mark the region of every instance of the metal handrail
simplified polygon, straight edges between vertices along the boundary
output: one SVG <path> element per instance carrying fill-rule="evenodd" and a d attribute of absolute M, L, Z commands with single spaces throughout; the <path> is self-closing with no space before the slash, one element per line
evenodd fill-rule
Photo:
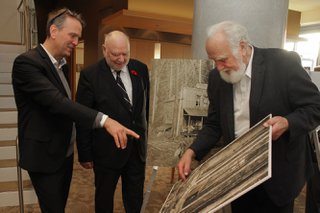
<path fill-rule="evenodd" d="M 21 34 L 21 43 L 26 45 L 26 50 L 27 50 L 31 49 L 34 41 L 33 38 L 34 35 L 36 35 L 37 31 L 34 26 L 36 25 L 34 20 L 34 9 L 30 8 L 29 4 L 28 3 L 29 0 L 21 0 L 17 9 L 19 11 L 20 15 L 20 28 L 22 33 Z M 22 10 L 20 9 L 23 8 Z"/>
<path fill-rule="evenodd" d="M 30 26 L 31 26 L 31 22 L 30 15 L 31 14 L 29 6 L 27 4 L 27 0 L 21 0 L 17 9 L 19 11 L 20 15 L 20 29 L 22 33 L 21 34 L 21 43 L 26 45 L 26 50 L 27 50 L 31 49 L 32 41 L 32 34 L 33 32 Z M 22 170 L 19 164 L 20 157 L 19 156 L 19 145 L 18 136 L 16 139 L 16 152 L 17 172 L 18 185 L 19 205 L 20 213 L 24 213 L 24 204 L 23 185 Z M 23 9 L 22 11 L 20 10 L 23 5 Z M 23 40 L 24 37 L 24 42 Z"/>
<path fill-rule="evenodd" d="M 18 11 L 22 5 L 24 1 L 25 0 L 21 0 L 18 7 L 17 8 Z"/>
<path fill-rule="evenodd" d="M 17 171 L 18 187 L 19 203 L 19 205 L 20 213 L 24 213 L 24 204 L 23 191 L 23 187 L 22 172 L 21 167 L 19 165 L 19 145 L 18 136 L 16 139 L 16 155 Z"/>

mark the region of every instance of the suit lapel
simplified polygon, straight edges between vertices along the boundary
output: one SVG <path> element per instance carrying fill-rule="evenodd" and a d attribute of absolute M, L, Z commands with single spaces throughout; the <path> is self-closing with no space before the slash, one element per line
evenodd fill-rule
<path fill-rule="evenodd" d="M 231 141 L 235 138 L 234 133 L 234 115 L 233 96 L 233 87 L 232 85 L 227 83 L 222 80 L 221 85 L 221 90 L 220 88 L 221 94 L 220 92 L 221 99 L 220 108 L 221 114 L 219 115 L 224 117 L 220 119 L 223 121 L 227 121 L 222 125 L 227 125 L 228 133 L 228 137 L 230 138 L 226 138 L 226 141 Z"/>
<path fill-rule="evenodd" d="M 133 110 L 136 105 L 137 103 L 137 97 L 139 86 L 139 75 L 138 77 L 137 73 L 134 68 L 132 63 L 130 61 L 128 64 L 128 68 L 132 84 L 132 100 Z"/>
<path fill-rule="evenodd" d="M 40 54 L 40 55 L 43 59 L 43 60 L 48 68 L 47 70 L 50 70 L 53 76 L 57 83 L 56 86 L 58 86 L 59 90 L 64 93 L 67 98 L 68 96 L 67 91 L 65 89 L 59 75 L 58 74 L 56 69 L 49 57 L 43 48 L 39 45 L 37 48 Z M 66 74 L 68 71 L 68 67 L 66 66 L 63 67 L 63 72 L 64 72 L 66 76 Z M 67 80 L 68 82 L 69 85 L 69 81 Z M 67 77 L 65 78 L 68 79 Z"/>
<path fill-rule="evenodd" d="M 259 49 L 255 48 L 254 49 L 254 53 L 252 65 L 252 77 L 251 82 L 250 103 L 250 126 L 255 123 L 256 119 L 255 120 L 256 115 L 255 112 L 258 112 L 258 109 L 263 89 L 263 84 L 266 66 L 263 63 L 263 57 Z"/>

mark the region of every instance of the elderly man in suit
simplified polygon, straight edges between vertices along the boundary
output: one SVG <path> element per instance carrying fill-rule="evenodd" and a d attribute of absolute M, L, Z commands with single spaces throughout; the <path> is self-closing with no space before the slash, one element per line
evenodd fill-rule
<path fill-rule="evenodd" d="M 123 202 L 126 212 L 140 212 L 143 199 L 143 191 L 145 175 L 146 146 L 147 142 L 147 129 L 149 94 L 149 78 L 147 66 L 139 61 L 130 58 L 130 47 L 129 38 L 123 32 L 117 31 L 113 31 L 105 35 L 103 47 L 103 52 L 104 58 L 95 64 L 81 71 L 77 93 L 76 100 L 80 103 L 100 111 L 106 114 L 126 127 L 133 130 L 140 135 L 140 139 L 129 138 L 126 147 L 121 148 L 115 144 L 114 139 L 109 133 L 98 129 L 94 130 L 77 125 L 77 141 L 79 157 L 79 161 L 84 168 L 93 168 L 95 175 L 95 185 L 96 189 L 95 198 L 95 209 L 97 213 L 113 212 L 113 202 L 114 194 L 119 177 L 121 177 Z"/>
<path fill-rule="evenodd" d="M 235 138 L 239 136 L 267 115 L 271 113 L 273 117 L 266 122 L 264 126 L 272 126 L 272 178 L 239 198 L 232 203 L 232 211 L 236 213 L 240 212 L 253 213 L 268 213 L 272 212 L 293 213 L 294 200 L 298 195 L 311 173 L 310 149 L 308 139 L 308 133 L 318 125 L 320 120 L 320 97 L 317 89 L 306 72 L 292 53 L 281 49 L 262 49 L 252 46 L 249 42 L 246 28 L 236 23 L 227 21 L 215 25 L 209 28 L 206 46 L 208 57 L 215 61 L 216 68 L 209 73 L 208 88 L 208 95 L 210 102 L 207 121 L 194 142 L 186 151 L 178 163 L 179 174 L 182 179 L 186 179 L 190 171 L 191 158 L 201 159 L 215 144 L 222 135 L 225 143 L 229 143 Z"/>
<path fill-rule="evenodd" d="M 73 146 L 75 133 L 74 122 L 80 125 L 90 128 L 98 128 L 103 132 L 108 131 L 115 139 L 120 146 L 125 147 L 127 142 L 127 134 L 138 138 L 138 135 L 102 113 L 79 104 L 71 100 L 71 94 L 67 79 L 68 79 L 66 62 L 65 57 L 69 56 L 78 43 L 81 36 L 83 21 L 80 15 L 65 8 L 51 12 L 48 17 L 47 28 L 47 36 L 44 43 L 29 51 L 18 56 L 14 62 L 12 74 L 12 81 L 18 113 L 18 133 L 20 153 L 20 160 L 19 165 L 28 171 L 30 177 L 39 201 L 40 207 L 42 212 L 58 213 L 64 212 L 69 190 L 72 175 L 73 165 Z"/>

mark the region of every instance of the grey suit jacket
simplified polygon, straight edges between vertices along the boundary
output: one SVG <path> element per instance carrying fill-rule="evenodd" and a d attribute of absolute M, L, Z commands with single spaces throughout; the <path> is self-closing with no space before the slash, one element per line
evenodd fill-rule
<path fill-rule="evenodd" d="M 73 121 L 92 128 L 98 112 L 76 103 L 69 99 L 55 68 L 45 50 L 40 45 L 38 47 L 20 55 L 15 59 L 12 74 L 12 81 L 18 113 L 18 133 L 20 153 L 20 166 L 27 170 L 35 172 L 53 172 L 59 169 L 66 157 L 66 153 L 70 143 Z M 65 67 L 63 72 L 67 73 L 67 67 Z"/>
<path fill-rule="evenodd" d="M 277 49 L 264 49 L 254 48 L 254 53 L 252 65 L 252 72 L 250 102 L 250 126 L 252 126 L 270 113 L 274 116 L 283 116 L 289 121 L 289 130 L 280 137 L 277 141 L 273 141 L 272 148 L 272 178 L 263 184 L 267 192 L 275 203 L 282 205 L 295 198 L 299 193 L 311 172 L 310 153 L 308 145 L 308 132 L 320 124 L 320 96 L 316 87 L 311 81 L 307 73 L 293 55 L 285 50 Z M 201 159 L 217 142 L 221 136 L 223 136 L 225 144 L 229 143 L 235 138 L 234 129 L 233 86 L 227 83 L 221 79 L 217 70 L 213 70 L 209 75 L 208 90 L 208 96 L 210 101 L 207 122 L 190 148 L 194 150 L 198 159 Z"/>

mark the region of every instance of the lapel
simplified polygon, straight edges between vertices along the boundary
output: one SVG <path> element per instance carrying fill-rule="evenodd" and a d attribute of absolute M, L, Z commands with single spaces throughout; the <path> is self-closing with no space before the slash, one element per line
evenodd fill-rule
<path fill-rule="evenodd" d="M 220 97 L 221 101 L 220 104 L 220 108 L 221 114 L 219 115 L 224 117 L 220 120 L 226 122 L 222 125 L 226 125 L 228 130 L 228 137 L 230 137 L 225 140 L 230 141 L 231 141 L 235 138 L 234 133 L 234 115 L 233 96 L 233 88 L 232 84 L 227 83 L 223 80 L 221 78 L 221 84 Z"/>
<path fill-rule="evenodd" d="M 252 64 L 252 77 L 251 82 L 250 103 L 250 126 L 256 122 L 256 116 L 255 112 L 258 112 L 258 109 L 261 97 L 262 96 L 263 86 L 264 77 L 266 68 L 263 62 L 263 56 L 260 49 L 255 47 L 254 48 L 254 54 Z"/>
<path fill-rule="evenodd" d="M 38 51 L 43 60 L 45 67 L 46 65 L 46 70 L 48 70 L 55 81 L 57 83 L 55 84 L 62 93 L 67 97 L 68 97 L 67 91 L 65 89 L 59 75 L 58 74 L 56 69 L 46 52 L 42 47 L 40 44 L 37 48 Z M 62 68 L 65 75 L 66 76 L 68 71 L 68 67 L 67 66 L 63 66 L 63 68 Z M 69 81 L 67 79 L 68 83 L 69 85 Z M 68 77 L 65 78 L 68 79 Z"/>
<path fill-rule="evenodd" d="M 139 92 L 138 91 L 140 87 L 139 88 L 140 76 L 139 78 L 138 73 L 135 68 L 135 67 L 132 62 L 131 59 L 128 64 L 128 68 L 132 84 L 132 102 L 133 108 L 134 110 L 137 103 L 137 99 L 138 100 L 137 96 Z"/>

